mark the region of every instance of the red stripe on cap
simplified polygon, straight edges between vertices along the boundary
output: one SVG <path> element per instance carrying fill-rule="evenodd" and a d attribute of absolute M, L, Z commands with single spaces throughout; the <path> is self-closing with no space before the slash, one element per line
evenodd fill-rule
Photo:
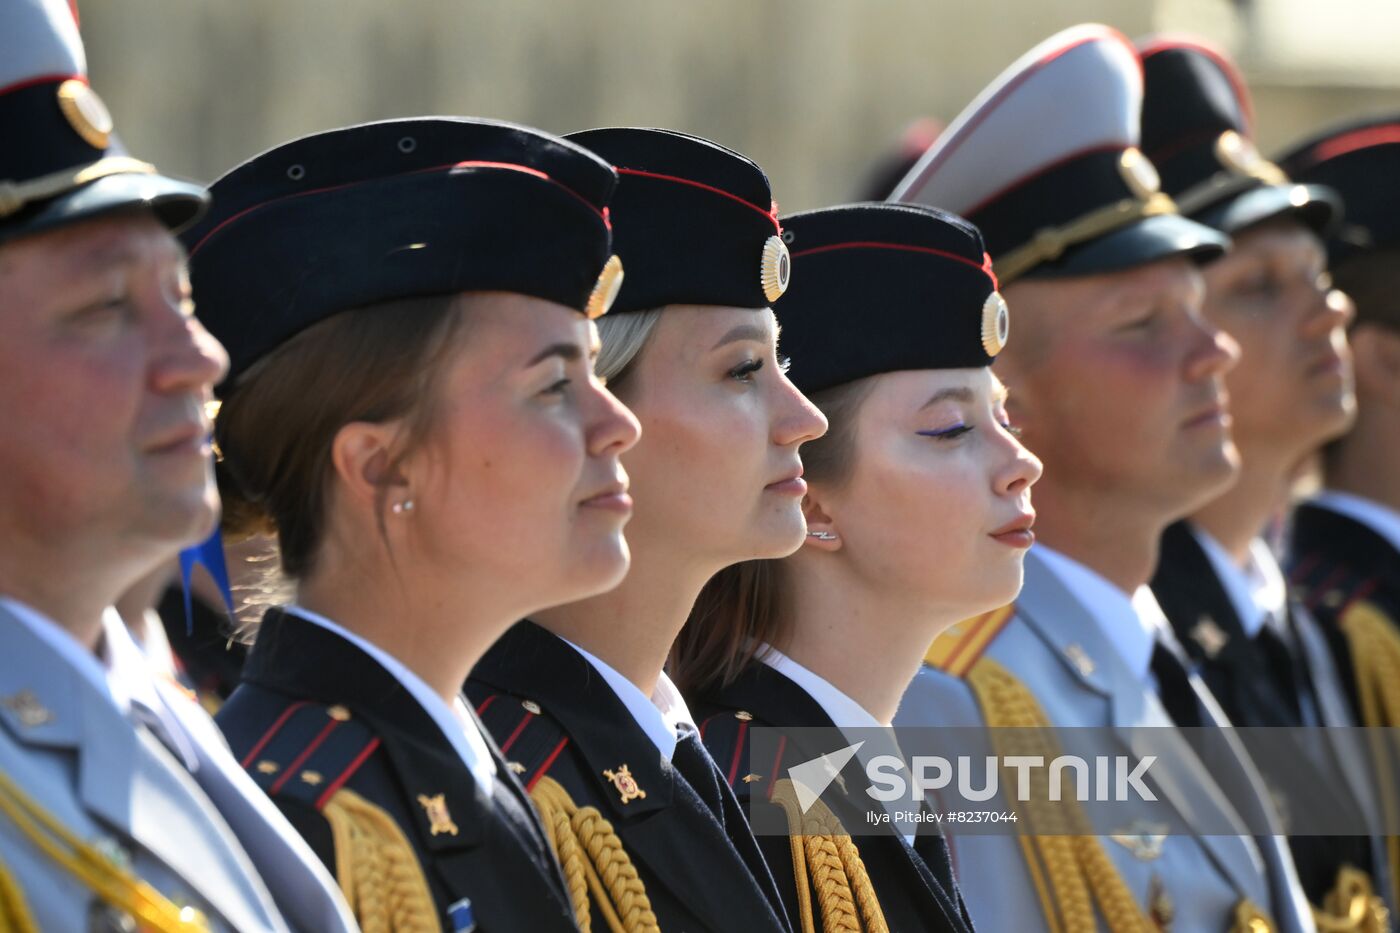
<path fill-rule="evenodd" d="M 317 799 L 314 805 L 315 809 L 319 811 L 328 803 L 330 799 L 350 778 L 379 746 L 381 740 L 374 736 L 356 756 L 347 767 L 326 789 Z"/>
<path fill-rule="evenodd" d="M 209 239 L 226 227 L 252 212 L 267 206 L 289 200 L 346 189 L 391 179 L 435 172 L 449 172 L 465 168 L 488 168 L 521 172 L 551 183 L 583 204 L 600 217 L 610 229 L 606 208 L 600 209 L 577 192 L 545 173 L 532 167 L 510 163 L 479 161 L 461 161 L 404 172 L 298 192 L 254 204 L 232 215 L 214 227 L 189 249 L 189 259 L 193 257 Z"/>
<path fill-rule="evenodd" d="M 957 262 L 986 273 L 991 278 L 995 289 L 996 279 L 992 272 L 989 258 L 985 252 L 983 262 L 978 262 L 948 251 L 906 244 L 889 243 L 873 241 L 851 241 L 821 246 L 791 253 L 793 259 L 827 252 L 850 249 L 879 249 L 927 254 Z"/>
<path fill-rule="evenodd" d="M 20 81 L 0 88 L 0 96 L 5 95 L 32 87 L 45 84 L 59 84 L 69 80 L 74 80 L 87 84 L 88 80 L 85 76 L 78 74 L 67 74 L 57 73 L 27 78 Z"/>
<path fill-rule="evenodd" d="M 929 164 L 922 169 L 909 189 L 917 189 L 935 169 L 944 162 L 999 105 L 1034 75 L 1058 58 L 1083 45 L 1106 39 L 1117 41 L 1129 49 L 1141 72 L 1141 60 L 1136 49 L 1128 38 L 1119 31 L 1110 27 L 1102 27 L 1074 42 L 1054 50 L 1023 71 L 1004 86 L 971 117 L 964 126 L 954 128 L 958 134 Z"/>
<path fill-rule="evenodd" d="M 286 708 L 273 723 L 258 741 L 254 745 L 247 755 L 239 764 L 246 770 L 261 751 L 271 740 L 293 714 L 299 709 L 307 705 L 307 701 L 297 701 Z"/>
<path fill-rule="evenodd" d="M 1326 161 L 1359 150 L 1381 145 L 1400 143 L 1400 124 L 1390 124 L 1363 129 L 1344 134 L 1318 144 L 1310 151 L 1314 164 Z"/>
<path fill-rule="evenodd" d="M 676 183 L 698 188 L 729 199 L 759 213 L 771 222 L 777 232 L 782 232 L 778 221 L 776 203 L 767 211 L 730 192 L 704 183 L 681 177 L 628 168 L 615 167 L 619 174 L 643 177 Z"/>

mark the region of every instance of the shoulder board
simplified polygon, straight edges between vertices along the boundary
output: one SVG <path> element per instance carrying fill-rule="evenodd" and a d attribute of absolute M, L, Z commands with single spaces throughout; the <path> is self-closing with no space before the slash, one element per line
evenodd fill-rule
<path fill-rule="evenodd" d="M 751 761 L 751 727 L 769 725 L 745 710 L 720 710 L 698 724 L 700 738 L 726 780 L 741 798 L 753 791 L 751 784 L 761 781 L 771 787 L 774 774 Z M 771 772 L 777 772 L 779 763 L 774 761 Z"/>
<path fill-rule="evenodd" d="M 1295 587 L 1304 606 L 1311 611 L 1335 616 L 1341 614 L 1349 605 L 1370 595 L 1379 585 L 1379 579 L 1361 574 L 1348 565 L 1327 559 L 1321 559 L 1299 563 L 1290 577 L 1290 583 Z"/>
<path fill-rule="evenodd" d="M 1003 607 L 958 623 L 938 636 L 930 646 L 924 658 L 924 663 L 936 669 L 960 678 L 964 677 L 995 638 L 1014 616 L 1015 603 Z"/>
<path fill-rule="evenodd" d="M 569 739 L 558 722 L 535 701 L 475 683 L 469 683 L 466 691 L 469 699 L 487 731 L 499 747 L 510 768 L 529 792 L 542 776 L 546 775 L 569 743 Z"/>
<path fill-rule="evenodd" d="M 260 737 L 240 759 L 240 763 L 269 796 L 292 798 L 320 810 L 379 747 L 380 741 L 366 725 L 356 720 L 346 707 L 297 700 L 285 707 Z"/>

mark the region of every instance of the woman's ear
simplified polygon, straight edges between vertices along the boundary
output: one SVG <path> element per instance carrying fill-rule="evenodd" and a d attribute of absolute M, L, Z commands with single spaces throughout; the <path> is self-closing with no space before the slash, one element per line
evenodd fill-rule
<path fill-rule="evenodd" d="M 831 553 L 839 550 L 843 544 L 834 520 L 823 507 L 821 503 L 810 490 L 801 503 L 807 526 L 807 535 L 804 546 Z"/>
<path fill-rule="evenodd" d="M 374 510 L 386 497 L 393 499 L 397 490 L 401 498 L 407 491 L 407 479 L 394 462 L 394 452 L 400 439 L 400 429 L 397 423 L 350 422 L 340 429 L 333 440 L 331 454 L 333 470 L 343 493 L 351 503 Z"/>

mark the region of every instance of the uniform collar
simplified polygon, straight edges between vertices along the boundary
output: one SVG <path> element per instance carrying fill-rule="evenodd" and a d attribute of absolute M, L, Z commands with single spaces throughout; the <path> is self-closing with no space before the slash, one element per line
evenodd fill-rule
<path fill-rule="evenodd" d="M 1088 611 L 1109 645 L 1137 679 L 1147 682 L 1158 628 L 1156 620 L 1162 611 L 1147 586 L 1142 586 L 1131 596 L 1087 566 L 1039 543 L 1035 549 L 1046 567 L 1078 600 Z"/>
<path fill-rule="evenodd" d="M 471 773 L 478 787 L 491 787 L 496 767 L 485 741 L 462 699 L 458 697 L 453 707 L 449 707 L 419 676 L 387 651 L 322 615 L 294 604 L 284 607 L 284 611 L 316 625 L 340 637 L 365 653 L 389 673 L 433 720 Z"/>
<path fill-rule="evenodd" d="M 1325 490 L 1310 500 L 1310 504 L 1341 514 L 1360 523 L 1385 539 L 1395 551 L 1400 551 L 1400 512 L 1376 501 L 1352 494 L 1334 490 Z"/>
<path fill-rule="evenodd" d="M 655 690 L 649 698 L 631 681 L 606 662 L 576 644 L 559 636 L 563 641 L 580 654 L 602 677 L 666 761 L 671 762 L 679 736 L 697 730 L 687 705 L 672 681 L 663 671 L 659 676 Z"/>
<path fill-rule="evenodd" d="M 1236 613 L 1247 636 L 1253 640 L 1267 623 L 1276 630 L 1286 624 L 1287 592 L 1281 569 L 1266 543 L 1260 537 L 1251 541 L 1249 557 L 1245 566 L 1238 565 L 1213 536 L 1198 526 L 1190 523 L 1189 528 L 1209 560 Z"/>

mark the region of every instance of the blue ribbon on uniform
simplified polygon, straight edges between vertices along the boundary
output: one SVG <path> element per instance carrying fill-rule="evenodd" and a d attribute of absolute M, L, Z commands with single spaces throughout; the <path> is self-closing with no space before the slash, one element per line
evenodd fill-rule
<path fill-rule="evenodd" d="M 447 907 L 448 918 L 452 924 L 453 933 L 472 933 L 476 928 L 471 902 L 469 898 L 462 898 Z"/>
<path fill-rule="evenodd" d="M 200 544 L 182 550 L 179 554 L 187 629 L 187 634 L 192 634 L 193 625 L 191 588 L 190 583 L 195 566 L 203 566 L 218 587 L 228 613 L 232 616 L 234 607 L 222 539 L 221 531 L 217 526 L 211 536 Z"/>

